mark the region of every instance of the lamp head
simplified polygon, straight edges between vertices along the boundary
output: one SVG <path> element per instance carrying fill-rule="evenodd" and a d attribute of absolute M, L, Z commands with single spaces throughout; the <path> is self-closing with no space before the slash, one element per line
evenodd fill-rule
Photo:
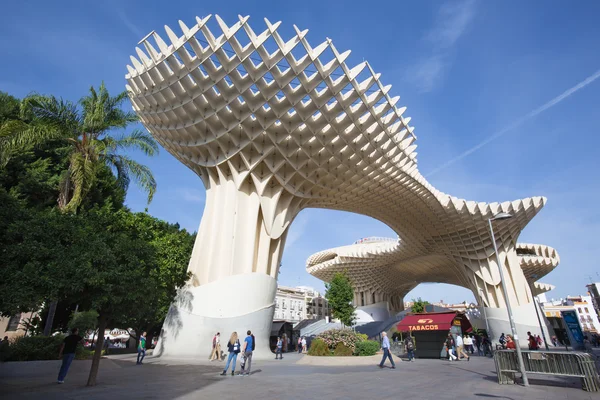
<path fill-rule="evenodd" d="M 492 221 L 499 220 L 503 220 L 508 219 L 513 217 L 514 216 L 508 213 L 502 213 L 504 212 L 496 214 L 493 218 L 489 219 Z"/>

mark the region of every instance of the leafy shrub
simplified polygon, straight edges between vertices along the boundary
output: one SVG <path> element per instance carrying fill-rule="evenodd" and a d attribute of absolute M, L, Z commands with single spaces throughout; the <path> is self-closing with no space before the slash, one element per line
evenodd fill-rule
<path fill-rule="evenodd" d="M 360 341 L 364 341 L 368 340 L 368 335 L 366 334 L 361 333 L 357 333 L 357 337 L 358 336 Z"/>
<path fill-rule="evenodd" d="M 334 356 L 352 356 L 354 351 L 343 343 L 338 343 L 335 348 L 334 352 Z"/>
<path fill-rule="evenodd" d="M 60 335 L 54 336 L 26 336 L 17 338 L 9 345 L 9 352 L 8 361 L 23 361 L 46 360 L 57 359 L 58 357 L 60 346 L 64 339 L 64 336 Z"/>
<path fill-rule="evenodd" d="M 310 347 L 308 351 L 308 354 L 312 356 L 327 356 L 331 355 L 331 352 L 328 347 L 326 343 L 322 340 L 317 338 L 313 340 Z"/>
<path fill-rule="evenodd" d="M 6 361 L 24 361 L 47 360 L 54 360 L 58 359 L 60 347 L 64 339 L 64 335 L 57 335 L 48 337 L 44 336 L 31 336 L 17 337 L 8 347 Z M 79 344 L 76 349 L 76 354 L 75 358 L 80 360 L 93 358 L 93 351 L 88 350 Z"/>
<path fill-rule="evenodd" d="M 333 329 L 324 332 L 320 334 L 317 338 L 321 339 L 325 343 L 331 351 L 335 350 L 335 349 L 339 343 L 343 343 L 347 347 L 351 349 L 353 353 L 357 343 L 361 341 L 360 335 L 350 329 Z"/>
<path fill-rule="evenodd" d="M 365 340 L 367 341 L 362 341 L 357 344 L 355 353 L 359 356 L 370 356 L 375 355 L 380 348 L 380 346 L 379 342 L 371 340 Z"/>

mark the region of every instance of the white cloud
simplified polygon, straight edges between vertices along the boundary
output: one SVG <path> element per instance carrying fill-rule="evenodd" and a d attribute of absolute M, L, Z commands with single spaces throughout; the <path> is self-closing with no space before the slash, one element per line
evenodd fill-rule
<path fill-rule="evenodd" d="M 190 189 L 186 188 L 184 189 L 178 189 L 177 193 L 181 199 L 187 202 L 204 203 L 205 199 L 205 195 L 204 192 L 196 189 Z"/>
<path fill-rule="evenodd" d="M 296 241 L 302 237 L 305 231 L 308 224 L 308 218 L 304 212 L 298 216 L 293 222 L 289 228 L 289 232 L 286 241 L 286 247 L 291 247 Z"/>
<path fill-rule="evenodd" d="M 448 48 L 456 43 L 460 37 L 466 30 L 474 15 L 474 0 L 464 0 L 460 2 L 448 2 L 441 6 L 436 17 L 436 27 L 427 34 L 426 38 L 433 43 L 434 47 L 438 49 Z"/>
<path fill-rule="evenodd" d="M 126 27 L 139 39 L 143 38 L 146 35 L 134 24 L 133 24 L 125 14 L 124 10 L 116 9 L 116 14 Z"/>
<path fill-rule="evenodd" d="M 592 83 L 600 77 L 600 69 L 593 74 L 589 76 L 585 79 L 544 104 L 521 117 L 511 124 L 499 131 L 491 135 L 481 142 L 429 172 L 429 173 L 424 176 L 428 177 L 463 159 L 486 145 L 518 127 L 528 120 L 536 116 L 553 107 L 583 88 L 584 88 Z"/>
<path fill-rule="evenodd" d="M 435 89 L 443 77 L 445 71 L 451 64 L 450 56 L 453 47 L 459 39 L 466 31 L 475 14 L 475 0 L 465 0 L 458 2 L 448 2 L 441 6 L 438 11 L 435 20 L 435 27 L 424 35 L 424 42 L 431 44 L 431 54 L 419 60 L 407 70 L 406 79 L 416 85 L 421 92 L 429 92 Z"/>

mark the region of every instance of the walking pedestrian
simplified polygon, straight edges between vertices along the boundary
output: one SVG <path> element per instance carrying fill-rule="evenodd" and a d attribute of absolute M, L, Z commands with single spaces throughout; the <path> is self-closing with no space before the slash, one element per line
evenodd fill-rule
<path fill-rule="evenodd" d="M 307 342 L 305 337 L 302 337 L 302 351 L 303 353 L 307 353 Z"/>
<path fill-rule="evenodd" d="M 234 376 L 234 373 L 238 354 L 241 352 L 241 346 L 239 341 L 237 332 L 234 331 L 231 335 L 228 343 L 227 344 L 229 353 L 226 365 L 221 375 L 226 375 L 228 369 L 232 360 L 233 360 L 231 372 L 231 375 Z"/>
<path fill-rule="evenodd" d="M 516 349 L 516 345 L 512 337 L 513 336 L 507 335 L 507 339 L 506 348 L 509 349 Z"/>
<path fill-rule="evenodd" d="M 529 350 L 538 350 L 539 348 L 537 341 L 534 335 L 531 334 L 531 332 L 527 332 L 528 338 L 528 342 Z"/>
<path fill-rule="evenodd" d="M 541 337 L 539 336 L 541 335 L 536 335 L 536 342 L 538 346 L 538 348 L 541 348 L 543 344 L 543 341 Z"/>
<path fill-rule="evenodd" d="M 447 340 L 446 338 L 445 344 L 448 356 L 449 361 L 457 360 L 457 357 L 453 354 L 453 350 L 455 343 L 451 333 L 448 333 Z"/>
<path fill-rule="evenodd" d="M 302 353 L 302 347 L 303 349 L 302 342 L 302 337 L 300 337 L 299 336 L 297 345 L 298 349 L 298 352 L 299 354 Z"/>
<path fill-rule="evenodd" d="M 501 344 L 502 348 L 506 348 L 506 337 L 504 333 L 502 333 L 499 339 L 499 343 Z"/>
<path fill-rule="evenodd" d="M 412 336 L 409 334 L 404 340 L 406 348 L 408 359 L 410 362 L 414 362 L 415 355 L 414 351 L 414 347 L 415 348 Z"/>
<path fill-rule="evenodd" d="M 475 334 L 473 340 L 473 344 L 478 353 L 478 356 L 483 356 L 482 338 L 479 335 Z"/>
<path fill-rule="evenodd" d="M 211 354 L 210 359 L 211 362 L 218 359 L 220 360 L 221 358 L 220 337 L 220 332 L 217 332 L 213 338 L 212 345 L 212 350 Z"/>
<path fill-rule="evenodd" d="M 474 351 L 473 348 L 473 340 L 471 336 L 467 334 L 468 335 L 465 335 L 463 339 L 464 347 L 466 352 L 471 354 L 472 355 Z"/>
<path fill-rule="evenodd" d="M 251 366 L 253 350 L 255 347 L 255 342 L 253 334 L 248 329 L 246 338 L 244 340 L 244 345 L 243 351 L 244 353 L 245 363 L 241 370 L 240 375 L 245 375 L 249 376 L 251 372 Z"/>
<path fill-rule="evenodd" d="M 59 358 L 62 358 L 62 363 L 59 371 L 57 383 L 63 384 L 71 364 L 75 356 L 77 345 L 84 339 L 78 335 L 78 328 L 73 328 L 70 335 L 66 337 L 60 347 L 59 352 Z"/>
<path fill-rule="evenodd" d="M 467 361 L 471 361 L 469 356 L 464 350 L 464 342 L 462 336 L 459 334 L 456 335 L 457 356 L 459 359 L 464 358 L 461 355 L 467 358 Z"/>
<path fill-rule="evenodd" d="M 281 337 L 279 337 L 277 338 L 276 349 L 276 355 L 275 359 L 282 359 L 283 340 Z"/>
<path fill-rule="evenodd" d="M 380 368 L 384 368 L 383 367 L 387 357 L 390 361 L 392 365 L 391 369 L 395 369 L 395 364 L 390 351 L 390 344 L 389 339 L 386 332 L 382 332 L 382 343 L 381 348 L 383 351 L 383 356 L 381 361 L 379 365 Z"/>
<path fill-rule="evenodd" d="M 137 351 L 138 355 L 137 356 L 137 360 L 136 365 L 141 365 L 144 358 L 146 354 L 146 332 L 143 332 L 140 336 Z"/>

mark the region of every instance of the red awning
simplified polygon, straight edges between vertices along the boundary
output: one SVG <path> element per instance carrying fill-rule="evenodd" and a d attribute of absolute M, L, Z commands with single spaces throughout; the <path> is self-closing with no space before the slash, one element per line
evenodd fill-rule
<path fill-rule="evenodd" d="M 406 316 L 397 326 L 397 330 L 402 331 L 449 331 L 453 321 L 457 315 L 456 311 L 451 313 L 432 313 L 412 315 Z"/>

